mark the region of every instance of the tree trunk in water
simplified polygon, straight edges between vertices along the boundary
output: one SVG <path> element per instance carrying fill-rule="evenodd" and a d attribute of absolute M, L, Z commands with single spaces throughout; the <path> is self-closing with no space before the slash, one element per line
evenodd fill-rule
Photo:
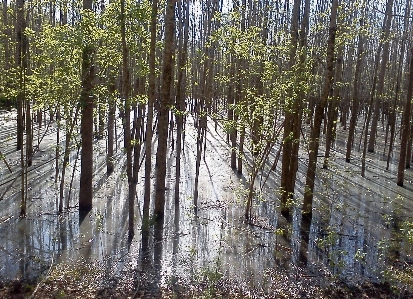
<path fill-rule="evenodd" d="M 82 51 L 82 88 L 80 98 L 80 104 L 82 109 L 81 124 L 81 138 L 82 142 L 81 165 L 79 200 L 79 210 L 83 212 L 89 211 L 92 207 L 92 201 L 93 193 L 92 186 L 93 164 L 93 94 L 92 96 L 93 83 L 95 75 L 93 60 L 94 52 L 94 48 L 92 44 L 86 44 Z M 92 0 L 83 0 L 83 10 L 92 10 Z"/>
<path fill-rule="evenodd" d="M 155 208 L 155 214 L 157 218 L 163 218 L 164 214 L 165 198 L 166 161 L 169 115 L 169 108 L 171 92 L 171 88 L 173 81 L 173 60 L 174 46 L 175 24 L 175 6 L 176 0 L 167 0 L 165 16 L 165 42 L 162 75 L 162 85 L 160 107 L 158 117 L 158 144 L 156 156 L 156 163 L 157 167 L 156 172 Z"/>
<path fill-rule="evenodd" d="M 353 93 L 351 114 L 348 137 L 346 147 L 346 162 L 350 164 L 351 158 L 351 152 L 353 145 L 358 112 L 359 106 L 359 85 L 361 74 L 361 70 L 363 54 L 363 41 L 364 43 L 362 29 L 364 25 L 364 11 L 363 15 L 360 20 L 360 26 L 358 38 L 357 59 L 355 71 L 355 75 L 353 85 Z"/>
<path fill-rule="evenodd" d="M 340 89 L 339 85 L 342 79 L 342 66 L 343 46 L 340 46 L 338 52 L 336 61 L 335 84 L 332 99 L 329 103 L 328 114 L 328 118 L 327 122 L 328 124 L 326 136 L 326 148 L 323 165 L 323 169 L 328 169 L 328 166 L 331 148 L 333 144 L 333 140 L 334 140 L 337 117 L 337 104 L 339 99 Z"/>
<path fill-rule="evenodd" d="M 132 157 L 133 147 L 131 143 L 132 136 L 131 127 L 131 114 L 130 116 L 131 106 L 129 99 L 130 95 L 130 91 L 129 60 L 129 53 L 126 42 L 126 31 L 125 0 L 121 0 L 121 32 L 122 54 L 122 96 L 124 100 L 124 106 L 125 118 L 124 122 L 125 138 L 125 143 L 127 160 L 126 169 L 128 181 L 128 239 L 131 240 L 134 235 L 134 201 L 136 193 L 136 185 L 134 184 L 133 173 L 133 162 Z"/>
<path fill-rule="evenodd" d="M 396 80 L 396 85 L 394 95 L 394 99 L 393 104 L 389 108 L 388 122 L 388 126 L 390 126 L 390 137 L 389 148 L 387 156 L 386 170 L 390 169 L 389 168 L 390 160 L 393 150 L 394 142 L 395 138 L 396 122 L 396 110 L 400 93 L 400 82 L 402 75 L 402 63 L 401 63 L 404 59 L 405 49 L 406 45 L 406 41 L 402 39 L 402 43 L 400 51 L 399 62 Z M 404 21 L 404 34 L 407 34 L 409 21 L 407 20 L 410 15 L 410 0 L 406 2 L 407 8 L 405 12 Z"/>
<path fill-rule="evenodd" d="M 325 77 L 325 82 L 320 101 L 316 107 L 314 119 L 314 124 L 311 131 L 311 135 L 309 143 L 310 150 L 305 189 L 304 196 L 304 200 L 302 213 L 307 216 L 312 214 L 312 206 L 314 187 L 315 174 L 319 144 L 320 131 L 323 118 L 324 109 L 327 103 L 332 83 L 334 71 L 334 54 L 336 31 L 337 31 L 336 24 L 338 0 L 332 0 L 332 4 L 330 21 L 329 36 L 327 48 L 327 67 Z"/>
<path fill-rule="evenodd" d="M 233 79 L 235 75 L 235 58 L 231 55 L 229 55 L 231 60 L 230 65 L 230 80 L 228 88 L 228 119 L 231 125 L 229 136 L 231 147 L 231 168 L 236 170 L 236 164 L 237 154 L 236 150 L 237 132 L 237 118 L 234 107 L 236 103 L 234 93 L 234 83 Z"/>
<path fill-rule="evenodd" d="M 61 214 L 63 211 L 64 189 L 65 189 L 65 175 L 67 167 L 69 162 L 70 148 L 70 144 L 72 136 L 72 135 L 76 122 L 75 120 L 77 119 L 80 108 L 80 105 L 77 105 L 73 118 L 71 117 L 66 125 L 66 129 L 65 146 L 63 162 L 62 167 L 62 171 L 60 184 L 59 197 L 59 203 L 58 212 Z"/>
<path fill-rule="evenodd" d="M 17 150 L 22 150 L 23 144 L 23 137 L 24 123 L 23 118 L 24 98 L 23 89 L 24 79 L 23 77 L 25 72 L 23 68 L 23 62 L 25 55 L 24 41 L 25 37 L 24 33 L 26 26 L 24 15 L 24 0 L 17 0 L 16 3 L 16 53 L 15 60 L 16 66 L 20 74 L 19 79 L 19 88 L 20 90 L 17 95 Z"/>
<path fill-rule="evenodd" d="M 388 0 L 386 7 L 386 13 L 384 26 L 381 41 L 384 41 L 382 57 L 380 71 L 378 77 L 378 82 L 377 86 L 376 99 L 372 121 L 370 134 L 368 148 L 368 152 L 374 152 L 375 143 L 379 113 L 381 104 L 381 100 L 383 97 L 384 82 L 385 72 L 387 64 L 389 53 L 389 42 L 388 38 L 390 30 L 392 16 L 393 12 L 392 13 L 393 4 L 394 0 Z"/>
<path fill-rule="evenodd" d="M 180 24 L 182 24 L 182 18 L 184 21 L 184 28 L 182 33 L 182 26 L 180 29 L 180 39 L 179 43 L 180 47 L 180 53 L 178 67 L 178 75 L 176 95 L 176 107 L 177 111 L 176 120 L 177 125 L 176 150 L 176 168 L 175 191 L 174 200 L 175 198 L 175 208 L 179 207 L 179 197 L 180 187 L 179 187 L 181 171 L 180 160 L 181 160 L 182 144 L 183 118 L 184 112 L 186 111 L 185 96 L 186 83 L 185 66 L 187 59 L 187 52 L 189 33 L 189 1 L 184 1 L 184 9 L 180 15 L 181 19 Z"/>
<path fill-rule="evenodd" d="M 110 96 L 109 94 L 108 113 L 108 121 L 107 119 L 108 127 L 108 140 L 107 142 L 108 148 L 106 165 L 107 167 L 107 175 L 111 175 L 113 173 L 114 167 L 114 163 L 113 159 L 114 155 L 114 137 L 115 115 L 115 111 L 116 111 L 114 95 L 115 89 L 115 85 L 113 81 L 111 81 L 110 85 L 109 86 L 109 90 Z"/>
<path fill-rule="evenodd" d="M 402 126 L 402 136 L 400 148 L 400 155 L 398 169 L 397 181 L 397 185 L 403 186 L 404 180 L 404 174 L 406 163 L 406 159 L 410 159 L 410 157 L 407 157 L 407 148 L 410 134 L 410 130 L 411 124 L 410 126 L 411 116 L 411 106 L 413 86 L 413 46 L 410 52 L 409 72 L 408 79 L 408 83 L 404 113 L 403 121 Z"/>
<path fill-rule="evenodd" d="M 143 236 L 146 237 L 148 233 L 150 200 L 151 194 L 151 172 L 152 166 L 151 162 L 152 156 L 152 142 L 153 108 L 155 101 L 155 83 L 156 79 L 155 74 L 155 57 L 156 53 L 155 49 L 156 45 L 156 26 L 158 6 L 158 0 L 152 0 L 152 6 L 150 32 L 151 39 L 150 42 L 149 61 L 148 104 L 147 117 L 145 141 L 145 173 L 144 196 L 142 230 Z"/>
<path fill-rule="evenodd" d="M 15 61 L 17 69 L 19 73 L 18 84 L 19 82 L 19 91 L 17 95 L 17 150 L 21 151 L 20 156 L 21 172 L 22 170 L 21 181 L 21 194 L 20 217 L 26 217 L 27 180 L 27 170 L 30 154 L 29 149 L 29 145 L 31 137 L 31 128 L 30 115 L 27 115 L 28 111 L 30 114 L 30 106 L 27 100 L 26 104 L 25 93 L 25 79 L 27 63 L 27 38 L 24 32 L 26 28 L 26 24 L 24 16 L 24 0 L 16 0 L 16 11 L 17 9 L 16 18 L 16 52 Z M 24 113 L 25 103 L 27 106 L 26 115 L 26 129 L 30 127 L 28 132 L 26 132 L 26 152 L 23 151 Z"/>
<path fill-rule="evenodd" d="M 295 175 L 296 171 L 295 166 L 297 158 L 294 154 L 299 147 L 299 133 L 301 125 L 301 118 L 302 112 L 300 100 L 297 97 L 285 113 L 285 117 L 283 138 L 282 161 L 281 186 L 280 185 L 281 193 L 281 213 L 287 218 L 289 218 L 289 213 L 288 200 L 293 198 L 295 182 Z M 291 38 L 291 47 L 289 61 L 290 59 L 290 69 L 296 64 L 296 55 L 298 43 L 299 27 L 299 17 L 301 2 L 300 0 L 294 0 L 290 32 Z M 289 92 L 293 95 L 293 89 Z"/>

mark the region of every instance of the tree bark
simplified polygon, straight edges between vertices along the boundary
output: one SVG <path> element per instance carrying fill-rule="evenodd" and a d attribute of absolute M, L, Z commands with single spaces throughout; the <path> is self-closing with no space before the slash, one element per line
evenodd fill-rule
<path fill-rule="evenodd" d="M 155 73 L 156 39 L 156 25 L 158 9 L 158 0 L 152 0 L 152 6 L 150 30 L 150 40 L 149 61 L 148 104 L 147 117 L 145 141 L 145 172 L 144 193 L 143 216 L 143 220 L 142 231 L 144 236 L 147 236 L 149 221 L 149 210 L 151 194 L 151 190 L 152 148 L 152 140 L 153 110 L 155 99 L 156 85 L 155 87 L 156 78 Z"/>
<path fill-rule="evenodd" d="M 334 71 L 334 53 L 336 33 L 337 29 L 336 24 L 338 4 L 338 0 L 332 0 L 328 45 L 327 46 L 327 66 L 325 76 L 325 81 L 320 101 L 316 107 L 313 126 L 311 132 L 311 136 L 309 142 L 310 149 L 304 196 L 304 200 L 302 213 L 304 214 L 311 215 L 315 176 L 316 167 L 319 144 L 320 131 L 323 118 L 324 109 L 327 103 L 331 88 Z"/>
<path fill-rule="evenodd" d="M 181 20 L 180 24 L 184 23 L 183 26 L 183 31 L 181 25 L 180 32 L 180 38 L 179 43 L 180 47 L 180 51 L 178 67 L 178 77 L 176 91 L 176 108 L 177 112 L 176 117 L 177 128 L 176 147 L 176 168 L 175 191 L 175 205 L 179 207 L 179 197 L 180 187 L 179 187 L 181 171 L 180 160 L 181 160 L 182 144 L 183 119 L 184 113 L 186 110 L 185 98 L 186 76 L 185 74 L 186 70 L 187 52 L 189 33 L 189 1 L 183 1 L 183 9 L 180 15 L 181 16 Z"/>
<path fill-rule="evenodd" d="M 81 113 L 81 138 L 82 142 L 81 165 L 79 200 L 79 211 L 86 212 L 91 210 L 93 193 L 92 187 L 93 165 L 93 97 L 92 93 L 94 77 L 95 77 L 94 62 L 94 48 L 92 44 L 86 44 L 82 51 L 82 88 L 80 97 Z M 92 11 L 92 0 L 83 0 L 83 9 Z"/>
<path fill-rule="evenodd" d="M 163 218 L 164 214 L 165 198 L 166 161 L 169 115 L 171 88 L 173 81 L 173 62 L 175 26 L 175 6 L 176 0 L 167 0 L 165 16 L 165 40 L 162 75 L 162 85 L 160 107 L 158 117 L 158 143 L 156 157 L 156 162 L 157 166 L 156 173 L 155 208 L 155 214 L 157 218 Z"/>
<path fill-rule="evenodd" d="M 397 184 L 398 185 L 403 187 L 406 162 L 406 159 L 410 159 L 410 157 L 407 157 L 407 148 L 410 134 L 411 122 L 411 106 L 413 86 L 413 46 L 410 51 L 409 72 L 408 79 L 408 83 L 404 113 L 402 127 L 402 137 L 400 147 L 400 155 L 398 167 Z"/>
<path fill-rule="evenodd" d="M 355 71 L 355 75 L 353 83 L 353 90 L 352 105 L 350 123 L 349 128 L 349 132 L 346 147 L 346 162 L 350 164 L 351 158 L 351 152 L 353 145 L 358 112 L 359 106 L 359 84 L 361 75 L 361 71 L 363 55 L 364 51 L 363 44 L 364 40 L 363 37 L 362 30 L 364 26 L 364 11 L 363 15 L 360 20 L 360 25 L 358 37 L 357 55 L 357 59 Z"/>
<path fill-rule="evenodd" d="M 380 71 L 378 75 L 378 79 L 375 104 L 370 133 L 368 148 L 368 152 L 374 152 L 377 128 L 378 121 L 380 108 L 383 96 L 384 84 L 385 72 L 387 64 L 389 53 L 389 42 L 388 38 L 389 36 L 392 17 L 392 12 L 393 4 L 394 0 L 388 0 L 386 7 L 386 13 L 384 26 L 383 31 L 381 38 L 381 43 L 383 43 L 383 49 L 381 62 Z"/>

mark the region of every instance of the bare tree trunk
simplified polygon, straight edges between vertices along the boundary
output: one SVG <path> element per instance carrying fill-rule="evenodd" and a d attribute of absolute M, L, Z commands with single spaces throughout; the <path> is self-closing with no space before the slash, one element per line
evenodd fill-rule
<path fill-rule="evenodd" d="M 29 138 L 31 138 L 31 132 L 26 137 L 26 154 L 23 150 L 23 141 L 24 119 L 25 97 L 25 78 L 27 63 L 27 38 L 24 33 L 26 26 L 24 15 L 24 0 L 17 0 L 16 3 L 17 16 L 16 23 L 16 39 L 17 43 L 16 48 L 16 66 L 19 73 L 19 81 L 17 99 L 17 150 L 21 150 L 20 159 L 21 169 L 22 173 L 21 178 L 21 194 L 20 217 L 25 217 L 26 215 L 27 182 L 28 150 L 28 146 Z M 25 121 L 30 120 L 30 115 Z M 27 107 L 29 107 L 29 103 L 27 103 Z M 26 112 L 30 112 L 30 108 Z M 24 157 L 25 153 L 26 157 Z"/>
<path fill-rule="evenodd" d="M 81 166 L 79 200 L 79 210 L 83 212 L 89 211 L 92 207 L 92 203 L 93 191 L 92 186 L 93 164 L 93 98 L 92 91 L 95 74 L 93 61 L 94 59 L 94 48 L 92 44 L 86 44 L 82 51 L 82 88 L 80 98 L 80 104 L 82 109 L 81 124 L 81 137 L 82 143 Z M 92 11 L 92 0 L 83 0 L 83 9 Z"/>
<path fill-rule="evenodd" d="M 108 148 L 107 159 L 106 163 L 107 167 L 107 174 L 109 175 L 113 173 L 114 167 L 114 135 L 115 117 L 115 113 L 116 109 L 114 96 L 115 88 L 115 84 L 112 80 L 114 80 L 114 78 L 112 78 L 109 84 L 109 91 L 108 116 L 108 121 L 107 119 L 108 127 L 108 138 L 107 142 Z"/>
<path fill-rule="evenodd" d="M 377 131 L 377 126 L 380 108 L 383 96 L 384 84 L 385 72 L 387 64 L 389 53 L 389 40 L 388 40 L 390 29 L 393 11 L 392 12 L 393 4 L 394 0 L 388 0 L 386 7 L 386 11 L 385 22 L 383 25 L 383 32 L 381 38 L 381 43 L 384 42 L 383 46 L 383 50 L 381 62 L 380 71 L 378 75 L 378 79 L 375 104 L 370 133 L 368 148 L 368 152 L 374 152 L 375 142 Z"/>
<path fill-rule="evenodd" d="M 133 179 L 133 164 L 132 157 L 133 147 L 131 143 L 132 136 L 131 127 L 131 114 L 130 116 L 131 106 L 129 99 L 130 95 L 130 86 L 129 63 L 129 51 L 126 42 L 126 31 L 125 0 L 121 0 L 121 32 L 122 54 L 122 95 L 124 100 L 125 122 L 124 120 L 125 139 L 125 143 L 127 159 L 126 169 L 128 181 L 128 237 L 130 241 L 134 235 L 134 201 L 136 193 L 136 186 Z"/>
<path fill-rule="evenodd" d="M 10 30 L 8 26 L 9 26 L 8 15 L 8 2 L 7 0 L 3 0 L 2 3 L 3 4 L 2 8 L 3 16 L 2 14 L 4 28 L 3 33 L 5 38 L 4 45 L 4 71 L 7 73 L 10 68 L 10 51 L 11 53 L 9 39 L 11 36 Z M 7 97 L 5 103 L 5 105 L 8 111 L 12 111 L 11 110 L 12 103 L 9 97 Z M 10 81 L 6 80 L 5 85 L 6 88 L 8 88 L 10 84 L 9 85 Z"/>
<path fill-rule="evenodd" d="M 299 148 L 300 138 L 300 134 L 302 119 L 302 99 L 303 95 L 299 93 L 285 113 L 285 117 L 283 138 L 282 161 L 281 186 L 281 214 L 288 218 L 289 218 L 289 213 L 288 200 L 294 198 L 294 192 L 296 175 L 298 168 L 298 161 L 297 157 Z M 298 44 L 299 30 L 299 16 L 301 8 L 301 0 L 294 0 L 293 10 L 292 10 L 290 34 L 291 38 L 291 47 L 289 57 L 290 69 L 297 63 L 303 64 L 305 61 L 297 61 L 296 57 Z M 306 39 L 306 32 L 302 32 L 302 38 Z M 308 17 L 308 11 L 306 11 L 304 19 L 305 21 Z M 300 79 L 299 78 L 295 84 L 301 84 Z M 290 94 L 294 94 L 294 90 L 290 90 Z M 306 0 L 306 8 L 308 1 Z"/>
<path fill-rule="evenodd" d="M 334 53 L 336 33 L 337 29 L 336 24 L 338 4 L 338 0 L 332 0 L 331 14 L 330 19 L 329 36 L 327 48 L 327 67 L 325 75 L 325 82 L 321 96 L 320 102 L 318 103 L 316 107 L 313 126 L 311 132 L 311 136 L 309 141 L 310 145 L 309 158 L 305 187 L 303 208 L 302 213 L 304 214 L 311 215 L 312 211 L 312 202 L 313 198 L 315 174 L 319 144 L 320 131 L 323 118 L 324 109 L 327 103 L 332 83 L 334 71 Z"/>
<path fill-rule="evenodd" d="M 332 100 L 329 102 L 328 115 L 328 119 L 327 121 L 328 125 L 326 135 L 326 148 L 323 165 L 323 169 L 327 169 L 330 155 L 330 151 L 334 140 L 337 116 L 337 104 L 339 99 L 340 89 L 340 85 L 342 78 L 342 68 L 343 50 L 343 46 L 339 47 L 336 62 L 336 68 L 335 83 Z"/>
<path fill-rule="evenodd" d="M 181 161 L 182 143 L 183 119 L 184 113 L 186 110 L 185 98 L 186 76 L 185 74 L 186 70 L 185 66 L 187 59 L 187 52 L 189 33 L 189 7 L 190 3 L 186 0 L 187 1 L 182 1 L 184 7 L 180 15 L 181 19 L 180 24 L 184 23 L 182 31 L 182 26 L 181 24 L 180 33 L 180 38 L 179 42 L 180 52 L 178 66 L 178 75 L 176 95 L 176 107 L 177 111 L 176 120 L 177 125 L 176 150 L 176 168 L 175 191 L 175 205 L 179 207 L 179 195 L 180 189 L 179 185 L 180 181 L 181 170 L 180 159 Z M 182 6 L 182 3 L 178 4 Z"/>
<path fill-rule="evenodd" d="M 162 75 L 162 85 L 160 106 L 158 120 L 158 144 L 156 156 L 156 162 L 157 166 L 156 173 L 155 209 L 155 214 L 157 218 L 163 218 L 164 214 L 165 198 L 166 161 L 167 149 L 169 110 L 171 91 L 171 87 L 173 83 L 173 63 L 175 24 L 175 6 L 176 0 L 167 0 L 165 18 L 165 42 Z"/>
<path fill-rule="evenodd" d="M 397 185 L 403 186 L 404 180 L 404 174 L 406 163 L 406 159 L 410 159 L 410 157 L 407 157 L 407 149 L 410 133 L 411 124 L 410 126 L 411 118 L 411 106 L 413 86 L 413 46 L 410 51 L 409 72 L 408 79 L 408 83 L 404 113 L 403 121 L 402 126 L 402 137 L 400 147 L 400 155 L 398 169 L 397 181 Z"/>
<path fill-rule="evenodd" d="M 231 147 L 231 168 L 236 170 L 237 151 L 236 153 L 237 130 L 237 120 L 238 118 L 235 112 L 234 106 L 236 102 L 234 94 L 234 87 L 235 65 L 235 59 L 233 55 L 229 54 L 230 64 L 230 80 L 228 88 L 228 120 L 230 121 L 231 125 L 229 136 Z"/>
<path fill-rule="evenodd" d="M 70 149 L 70 145 L 72 137 L 73 132 L 80 108 L 80 105 L 77 105 L 76 110 L 73 117 L 71 117 L 66 125 L 65 147 L 64 154 L 60 184 L 59 201 L 59 205 L 58 212 L 61 213 L 63 212 L 64 188 L 65 190 L 65 177 L 66 171 L 69 161 Z"/>
<path fill-rule="evenodd" d="M 149 82 L 147 119 L 145 141 L 145 174 L 144 193 L 143 216 L 142 232 L 145 237 L 148 233 L 150 200 L 151 194 L 151 177 L 152 161 L 151 163 L 152 155 L 152 141 L 153 109 L 155 101 L 155 96 L 156 88 L 155 83 L 156 79 L 155 74 L 155 57 L 156 53 L 155 49 L 156 45 L 156 26 L 158 7 L 158 0 L 152 0 L 152 6 L 150 30 L 150 39 L 149 62 Z"/>
<path fill-rule="evenodd" d="M 16 43 L 16 66 L 20 73 L 19 84 L 19 91 L 17 95 L 17 150 L 21 150 L 23 146 L 23 132 L 24 128 L 23 113 L 24 104 L 23 83 L 24 77 L 23 63 L 24 55 L 25 57 L 24 40 L 25 36 L 24 33 L 26 26 L 24 15 L 24 0 L 17 0 L 16 3 Z"/>
<path fill-rule="evenodd" d="M 362 62 L 364 50 L 363 45 L 364 40 L 362 31 L 364 26 L 364 11 L 360 21 L 360 25 L 358 37 L 357 55 L 357 59 L 355 71 L 355 75 L 353 83 L 353 93 L 351 115 L 349 129 L 349 131 L 346 148 L 346 162 L 350 164 L 351 158 L 351 152 L 353 145 L 358 112 L 359 106 L 359 88 L 361 73 Z"/>

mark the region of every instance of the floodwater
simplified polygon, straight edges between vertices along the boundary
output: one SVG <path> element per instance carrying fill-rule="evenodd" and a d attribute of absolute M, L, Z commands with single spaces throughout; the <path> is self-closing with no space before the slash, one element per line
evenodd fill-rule
<path fill-rule="evenodd" d="M 306 169 L 306 157 L 300 157 L 297 187 L 292 219 L 288 221 L 280 216 L 277 190 L 279 186 L 280 162 L 275 172 L 270 170 L 279 145 L 275 147 L 267 164 L 255 184 L 258 195 L 254 200 L 253 214 L 254 225 L 243 223 L 245 181 L 249 178 L 237 174 L 229 167 L 230 150 L 221 127 L 216 131 L 210 119 L 205 157 L 201 162 L 199 185 L 199 211 L 195 215 L 192 202 L 195 176 L 196 134 L 191 121 L 187 123 L 184 153 L 181 160 L 182 170 L 180 204 L 175 206 L 173 198 L 175 167 L 175 152 L 169 152 L 165 218 L 162 223 L 154 224 L 148 239 L 142 239 L 140 230 L 143 201 L 143 173 L 141 169 L 135 211 L 135 236 L 130 244 L 127 239 L 127 181 L 124 166 L 125 157 L 121 155 L 122 139 L 118 140 L 117 168 L 109 178 L 105 173 L 105 141 L 96 141 L 93 208 L 88 215 L 80 217 L 76 207 L 80 161 L 76 166 L 69 210 L 60 216 L 56 213 L 58 195 L 53 162 L 45 163 L 54 157 L 54 124 L 43 140 L 33 162 L 32 170 L 29 174 L 29 190 L 26 219 L 18 218 L 20 207 L 19 180 L 13 181 L 15 174 L 9 174 L 4 162 L 0 162 L 0 196 L 4 194 L 0 204 L 0 281 L 19 279 L 34 280 L 45 274 L 52 265 L 83 260 L 98 262 L 104 270 L 102 285 L 116 287 L 119 281 L 128 282 L 134 290 L 143 286 L 138 282 L 151 272 L 150 287 L 154 289 L 172 284 L 177 281 L 194 281 L 201 276 L 215 274 L 235 282 L 241 287 L 254 289 L 264 293 L 283 284 L 289 288 L 310 288 L 301 284 L 304 277 L 322 285 L 333 278 L 353 285 L 363 281 L 378 282 L 382 280 L 384 271 L 396 253 L 396 260 L 401 263 L 411 263 L 412 246 L 401 239 L 395 230 L 396 225 L 411 216 L 413 195 L 412 190 L 413 175 L 411 170 L 406 171 L 406 189 L 395 185 L 397 161 L 393 160 L 389 171 L 385 171 L 385 162 L 381 154 L 368 154 L 366 179 L 360 176 L 360 153 L 356 152 L 351 164 L 344 162 L 344 147 L 337 143 L 332 156 L 329 170 L 318 170 L 312 223 L 301 224 L 300 201 Z M 0 150 L 6 154 L 14 171 L 18 170 L 18 153 L 13 151 L 12 128 L 13 115 L 3 111 L 1 115 L 2 128 Z M 75 160 L 73 153 L 66 180 L 69 184 Z M 338 139 L 345 138 L 347 131 L 339 131 Z M 261 184 L 268 174 L 266 184 L 261 188 Z"/>

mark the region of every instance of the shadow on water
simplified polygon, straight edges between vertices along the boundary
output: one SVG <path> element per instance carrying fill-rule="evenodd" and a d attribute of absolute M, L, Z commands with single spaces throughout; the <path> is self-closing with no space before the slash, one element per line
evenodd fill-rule
<path fill-rule="evenodd" d="M 395 198 L 394 193 L 383 189 L 373 190 L 372 185 L 363 188 L 328 177 L 328 171 L 318 176 L 321 187 L 315 197 L 313 214 L 302 218 L 299 204 L 293 205 L 290 222 L 280 216 L 279 201 L 277 194 L 279 172 L 273 172 L 262 192 L 257 192 L 253 207 L 254 223 L 244 224 L 243 190 L 247 181 L 245 176 L 228 168 L 230 150 L 222 139 L 207 133 L 208 138 L 213 138 L 213 147 L 209 147 L 209 154 L 201 164 L 199 182 L 199 209 L 195 215 L 193 208 L 193 194 L 195 170 L 196 145 L 187 143 L 182 160 L 182 173 L 180 201 L 177 205 L 173 199 L 174 153 L 169 154 L 165 215 L 165 219 L 150 224 L 150 231 L 147 236 L 137 229 L 133 240 L 127 241 L 127 183 L 120 164 L 112 177 L 96 176 L 94 208 L 86 214 L 70 210 L 61 217 L 56 214 L 56 197 L 51 180 L 33 188 L 28 206 L 29 216 L 25 219 L 17 219 L 18 200 L 3 201 L 0 228 L 0 280 L 18 278 L 38 278 L 53 263 L 76 261 L 79 257 L 92 261 L 98 261 L 104 270 L 103 281 L 110 289 L 117 290 L 125 280 L 136 295 L 140 292 L 148 298 L 158 297 L 164 287 L 169 287 L 179 296 L 183 282 L 213 281 L 221 278 L 233 281 L 240 287 L 250 287 L 266 292 L 281 287 L 292 288 L 303 284 L 303 279 L 312 278 L 317 284 L 329 278 L 357 283 L 366 279 L 376 283 L 381 279 L 380 273 L 386 265 L 383 260 L 391 255 L 397 260 L 411 255 L 411 248 L 395 247 L 393 252 L 383 253 L 379 245 L 382 240 L 397 239 L 397 225 L 386 226 L 382 215 L 396 215 L 400 204 L 397 200 L 384 201 L 384 198 Z M 138 228 L 142 223 L 139 211 L 143 205 L 143 177 L 138 186 L 135 224 Z M 305 170 L 299 168 L 298 177 L 303 179 Z M 191 133 L 188 128 L 188 140 Z"/>

